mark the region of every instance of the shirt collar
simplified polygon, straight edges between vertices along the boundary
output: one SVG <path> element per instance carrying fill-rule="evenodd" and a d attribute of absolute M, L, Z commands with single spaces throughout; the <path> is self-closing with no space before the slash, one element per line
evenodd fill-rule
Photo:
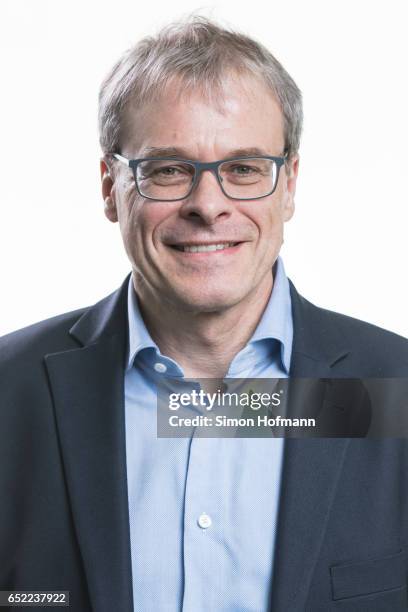
<path fill-rule="evenodd" d="M 157 344 L 153 341 L 141 315 L 136 293 L 133 284 L 133 277 L 131 273 L 129 280 L 128 289 L 128 319 L 129 345 L 127 365 L 127 371 L 133 366 L 134 359 L 141 350 L 147 348 L 152 348 L 158 350 Z"/>
<path fill-rule="evenodd" d="M 281 350 L 281 358 L 282 364 L 287 374 L 289 373 L 293 340 L 293 323 L 289 282 L 286 275 L 282 259 L 278 257 L 274 269 L 274 279 L 272 292 L 266 308 L 250 341 L 251 344 L 260 340 L 271 339 L 279 341 Z"/>
<path fill-rule="evenodd" d="M 293 339 L 293 325 L 289 284 L 280 256 L 274 265 L 274 280 L 272 292 L 265 310 L 248 344 L 253 344 L 263 340 L 274 340 L 280 343 L 281 362 L 287 374 L 289 373 Z M 150 335 L 141 315 L 136 294 L 133 285 L 132 275 L 130 275 L 128 287 L 128 313 L 129 347 L 127 365 L 127 371 L 133 366 L 134 359 L 142 349 L 151 348 L 160 354 L 159 348 Z"/>

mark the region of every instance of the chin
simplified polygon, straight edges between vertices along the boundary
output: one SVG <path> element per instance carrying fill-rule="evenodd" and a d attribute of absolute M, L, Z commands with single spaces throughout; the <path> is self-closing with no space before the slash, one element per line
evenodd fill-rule
<path fill-rule="evenodd" d="M 225 287 L 211 290 L 208 286 L 206 287 L 197 288 L 194 290 L 184 288 L 184 290 L 177 294 L 178 307 L 182 309 L 194 312 L 214 312 L 221 311 L 234 306 L 242 300 L 244 296 L 242 292 L 242 289 L 238 292 Z"/>

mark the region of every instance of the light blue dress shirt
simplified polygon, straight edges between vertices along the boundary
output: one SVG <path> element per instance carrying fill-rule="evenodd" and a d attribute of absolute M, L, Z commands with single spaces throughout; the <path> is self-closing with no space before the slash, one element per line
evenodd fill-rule
<path fill-rule="evenodd" d="M 182 378 L 184 372 L 175 361 L 163 355 L 150 336 L 141 316 L 131 276 L 129 282 L 128 301 L 129 323 L 129 351 L 125 382 L 126 447 L 134 608 L 135 612 L 266 612 L 270 598 L 284 439 L 273 438 L 156 438 L 156 386 L 161 376 Z M 292 349 L 293 327 L 289 286 L 282 262 L 278 258 L 272 293 L 263 315 L 250 341 L 232 360 L 227 377 L 280 378 L 288 376 Z"/>

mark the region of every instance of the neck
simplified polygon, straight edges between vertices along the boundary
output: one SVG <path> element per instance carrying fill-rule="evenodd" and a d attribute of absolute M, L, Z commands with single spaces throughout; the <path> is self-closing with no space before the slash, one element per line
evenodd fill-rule
<path fill-rule="evenodd" d="M 187 309 L 182 310 L 179 305 L 164 303 L 149 292 L 143 283 L 133 280 L 143 318 L 151 336 L 158 346 L 162 354 L 174 359 L 182 368 L 186 378 L 223 378 L 227 374 L 230 364 L 234 357 L 247 343 L 253 334 L 269 300 L 273 284 L 272 272 L 270 272 L 253 293 L 238 304 L 221 311 L 211 312 L 195 312 Z"/>

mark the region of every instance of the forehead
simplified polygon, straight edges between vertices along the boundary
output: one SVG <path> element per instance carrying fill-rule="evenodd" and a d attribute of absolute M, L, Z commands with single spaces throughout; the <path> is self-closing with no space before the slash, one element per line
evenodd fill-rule
<path fill-rule="evenodd" d="M 224 157 L 232 150 L 246 148 L 258 148 L 266 153 L 280 155 L 284 147 L 284 121 L 280 105 L 271 92 L 260 80 L 250 76 L 240 77 L 232 77 L 223 79 L 221 89 L 206 94 L 199 89 L 186 90 L 180 81 L 172 81 L 157 99 L 138 108 L 135 104 L 130 103 L 125 114 L 122 132 L 122 153 L 129 157 L 145 156 L 149 148 L 175 148 L 186 155 L 203 159 L 207 157 L 211 159 Z"/>

